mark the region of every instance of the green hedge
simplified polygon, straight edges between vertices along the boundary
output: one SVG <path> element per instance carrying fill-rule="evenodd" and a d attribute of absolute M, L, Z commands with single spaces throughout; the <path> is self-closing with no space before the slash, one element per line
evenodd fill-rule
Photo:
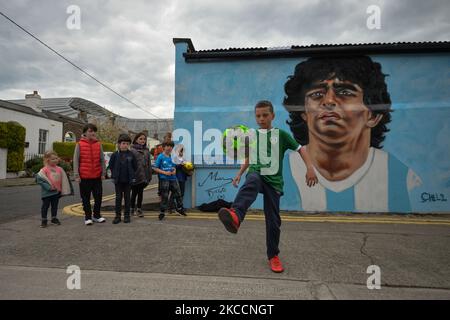
<path fill-rule="evenodd" d="M 57 153 L 60 158 L 66 160 L 64 161 L 69 161 L 73 159 L 73 156 L 76 144 L 75 142 L 54 142 L 53 145 L 53 150 Z M 116 150 L 116 145 L 112 143 L 110 143 L 102 142 L 103 151 L 106 152 L 110 151 L 113 152 Z"/>
<path fill-rule="evenodd" d="M 25 137 L 26 129 L 17 122 L 10 121 L 6 123 L 4 122 L 0 122 L 0 148 L 4 148 L 8 149 L 7 162 L 7 172 L 17 172 L 23 170 L 24 156 L 25 141 Z"/>
<path fill-rule="evenodd" d="M 30 177 L 31 176 L 32 176 L 40 171 L 40 169 L 44 166 L 42 157 L 35 157 L 25 162 L 25 169 Z M 58 165 L 65 170 L 65 172 L 69 175 L 70 175 L 72 171 L 72 167 L 70 163 L 63 160 L 61 160 Z"/>
<path fill-rule="evenodd" d="M 116 151 L 116 144 L 112 143 L 110 143 L 104 142 L 103 144 L 102 142 L 103 151 L 106 152 L 112 152 Z"/>
<path fill-rule="evenodd" d="M 54 142 L 53 145 L 53 151 L 55 151 L 61 159 L 69 160 L 73 158 L 73 156 L 76 144 L 75 142 Z"/>
<path fill-rule="evenodd" d="M 5 122 L 0 122 L 0 148 L 7 148 L 8 143 L 7 140 L 7 134 L 8 130 L 7 127 L 7 123 Z"/>

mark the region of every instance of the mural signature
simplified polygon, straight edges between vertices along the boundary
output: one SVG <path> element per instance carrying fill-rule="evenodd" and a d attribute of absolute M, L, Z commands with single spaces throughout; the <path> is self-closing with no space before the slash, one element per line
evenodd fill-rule
<path fill-rule="evenodd" d="M 443 202 L 447 202 L 447 199 L 444 194 L 440 193 L 431 193 L 423 192 L 421 195 L 421 202 L 436 202 L 440 201 Z"/>
<path fill-rule="evenodd" d="M 219 199 L 223 199 L 226 192 L 226 185 L 231 184 L 233 179 L 231 178 L 220 177 L 218 171 L 214 171 L 216 172 L 210 172 L 207 176 L 202 182 L 198 183 L 198 187 L 204 187 L 207 182 L 211 182 L 215 183 L 219 182 L 220 184 L 210 188 L 206 189 L 205 190 L 205 191 L 208 195 L 208 197 L 212 197 L 215 196 Z"/>

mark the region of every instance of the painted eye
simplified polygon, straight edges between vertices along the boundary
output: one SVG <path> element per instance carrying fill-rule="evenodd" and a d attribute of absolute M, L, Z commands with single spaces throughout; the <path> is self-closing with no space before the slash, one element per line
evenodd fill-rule
<path fill-rule="evenodd" d="M 345 96 L 353 96 L 354 94 L 351 90 L 345 89 L 341 89 L 343 90 L 339 90 L 337 93 L 337 94 Z"/>
<path fill-rule="evenodd" d="M 324 94 L 320 91 L 316 91 L 311 93 L 310 93 L 307 95 L 308 97 L 313 99 L 322 97 L 323 95 Z"/>

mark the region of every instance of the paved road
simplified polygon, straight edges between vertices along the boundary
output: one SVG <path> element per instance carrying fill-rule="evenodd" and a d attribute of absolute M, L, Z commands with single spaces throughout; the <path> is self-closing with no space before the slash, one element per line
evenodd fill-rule
<path fill-rule="evenodd" d="M 40 186 L 36 185 L 31 186 L 5 187 L 0 188 L 0 224 L 29 216 L 33 216 L 37 221 L 40 220 L 40 215 L 41 197 Z M 79 188 L 76 183 L 74 183 L 75 195 L 61 198 L 59 206 L 60 209 L 68 205 L 81 202 L 81 199 L 79 195 Z M 114 194 L 114 186 L 111 180 L 105 180 L 103 184 L 103 195 Z"/>
<path fill-rule="evenodd" d="M 37 227 L 34 216 L 26 216 L 0 224 L 0 299 L 119 299 L 364 299 L 450 299 L 450 227 L 446 225 L 417 225 L 397 224 L 284 222 L 281 242 L 282 258 L 286 268 L 284 274 L 274 274 L 268 268 L 265 256 L 265 227 L 263 221 L 245 221 L 237 235 L 228 234 L 217 219 L 168 218 L 160 223 L 154 214 L 146 218 L 134 218 L 131 224 L 112 225 L 110 221 L 89 227 L 84 226 L 79 217 L 62 215 L 62 225 L 41 229 Z M 66 269 L 70 264 L 81 267 L 81 290 L 68 290 Z M 366 285 L 369 276 L 366 272 L 368 265 L 378 265 L 381 269 L 381 290 L 369 290 Z"/>

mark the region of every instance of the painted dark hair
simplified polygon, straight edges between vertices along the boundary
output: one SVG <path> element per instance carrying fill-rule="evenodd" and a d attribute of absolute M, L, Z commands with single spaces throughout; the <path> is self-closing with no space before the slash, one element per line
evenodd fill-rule
<path fill-rule="evenodd" d="M 304 106 L 305 102 L 305 94 L 311 85 L 315 82 L 335 78 L 345 81 L 346 80 L 359 85 L 363 91 L 363 102 L 372 112 L 375 116 L 381 113 L 382 117 L 379 123 L 375 127 L 371 129 L 371 139 L 370 143 L 371 147 L 382 148 L 381 144 L 385 138 L 385 133 L 389 131 L 386 125 L 391 121 L 391 101 L 385 81 L 386 75 L 382 73 L 380 64 L 372 61 L 371 57 L 365 56 L 347 56 L 345 57 L 323 57 L 311 58 L 306 61 L 299 63 L 295 68 L 294 75 L 289 76 L 284 88 L 286 95 L 284 98 L 283 104 L 288 111 L 291 109 L 287 106 Z M 289 111 L 290 121 L 287 122 L 295 138 L 300 144 L 305 145 L 309 143 L 308 128 L 306 123 L 301 116 L 305 111 Z"/>

